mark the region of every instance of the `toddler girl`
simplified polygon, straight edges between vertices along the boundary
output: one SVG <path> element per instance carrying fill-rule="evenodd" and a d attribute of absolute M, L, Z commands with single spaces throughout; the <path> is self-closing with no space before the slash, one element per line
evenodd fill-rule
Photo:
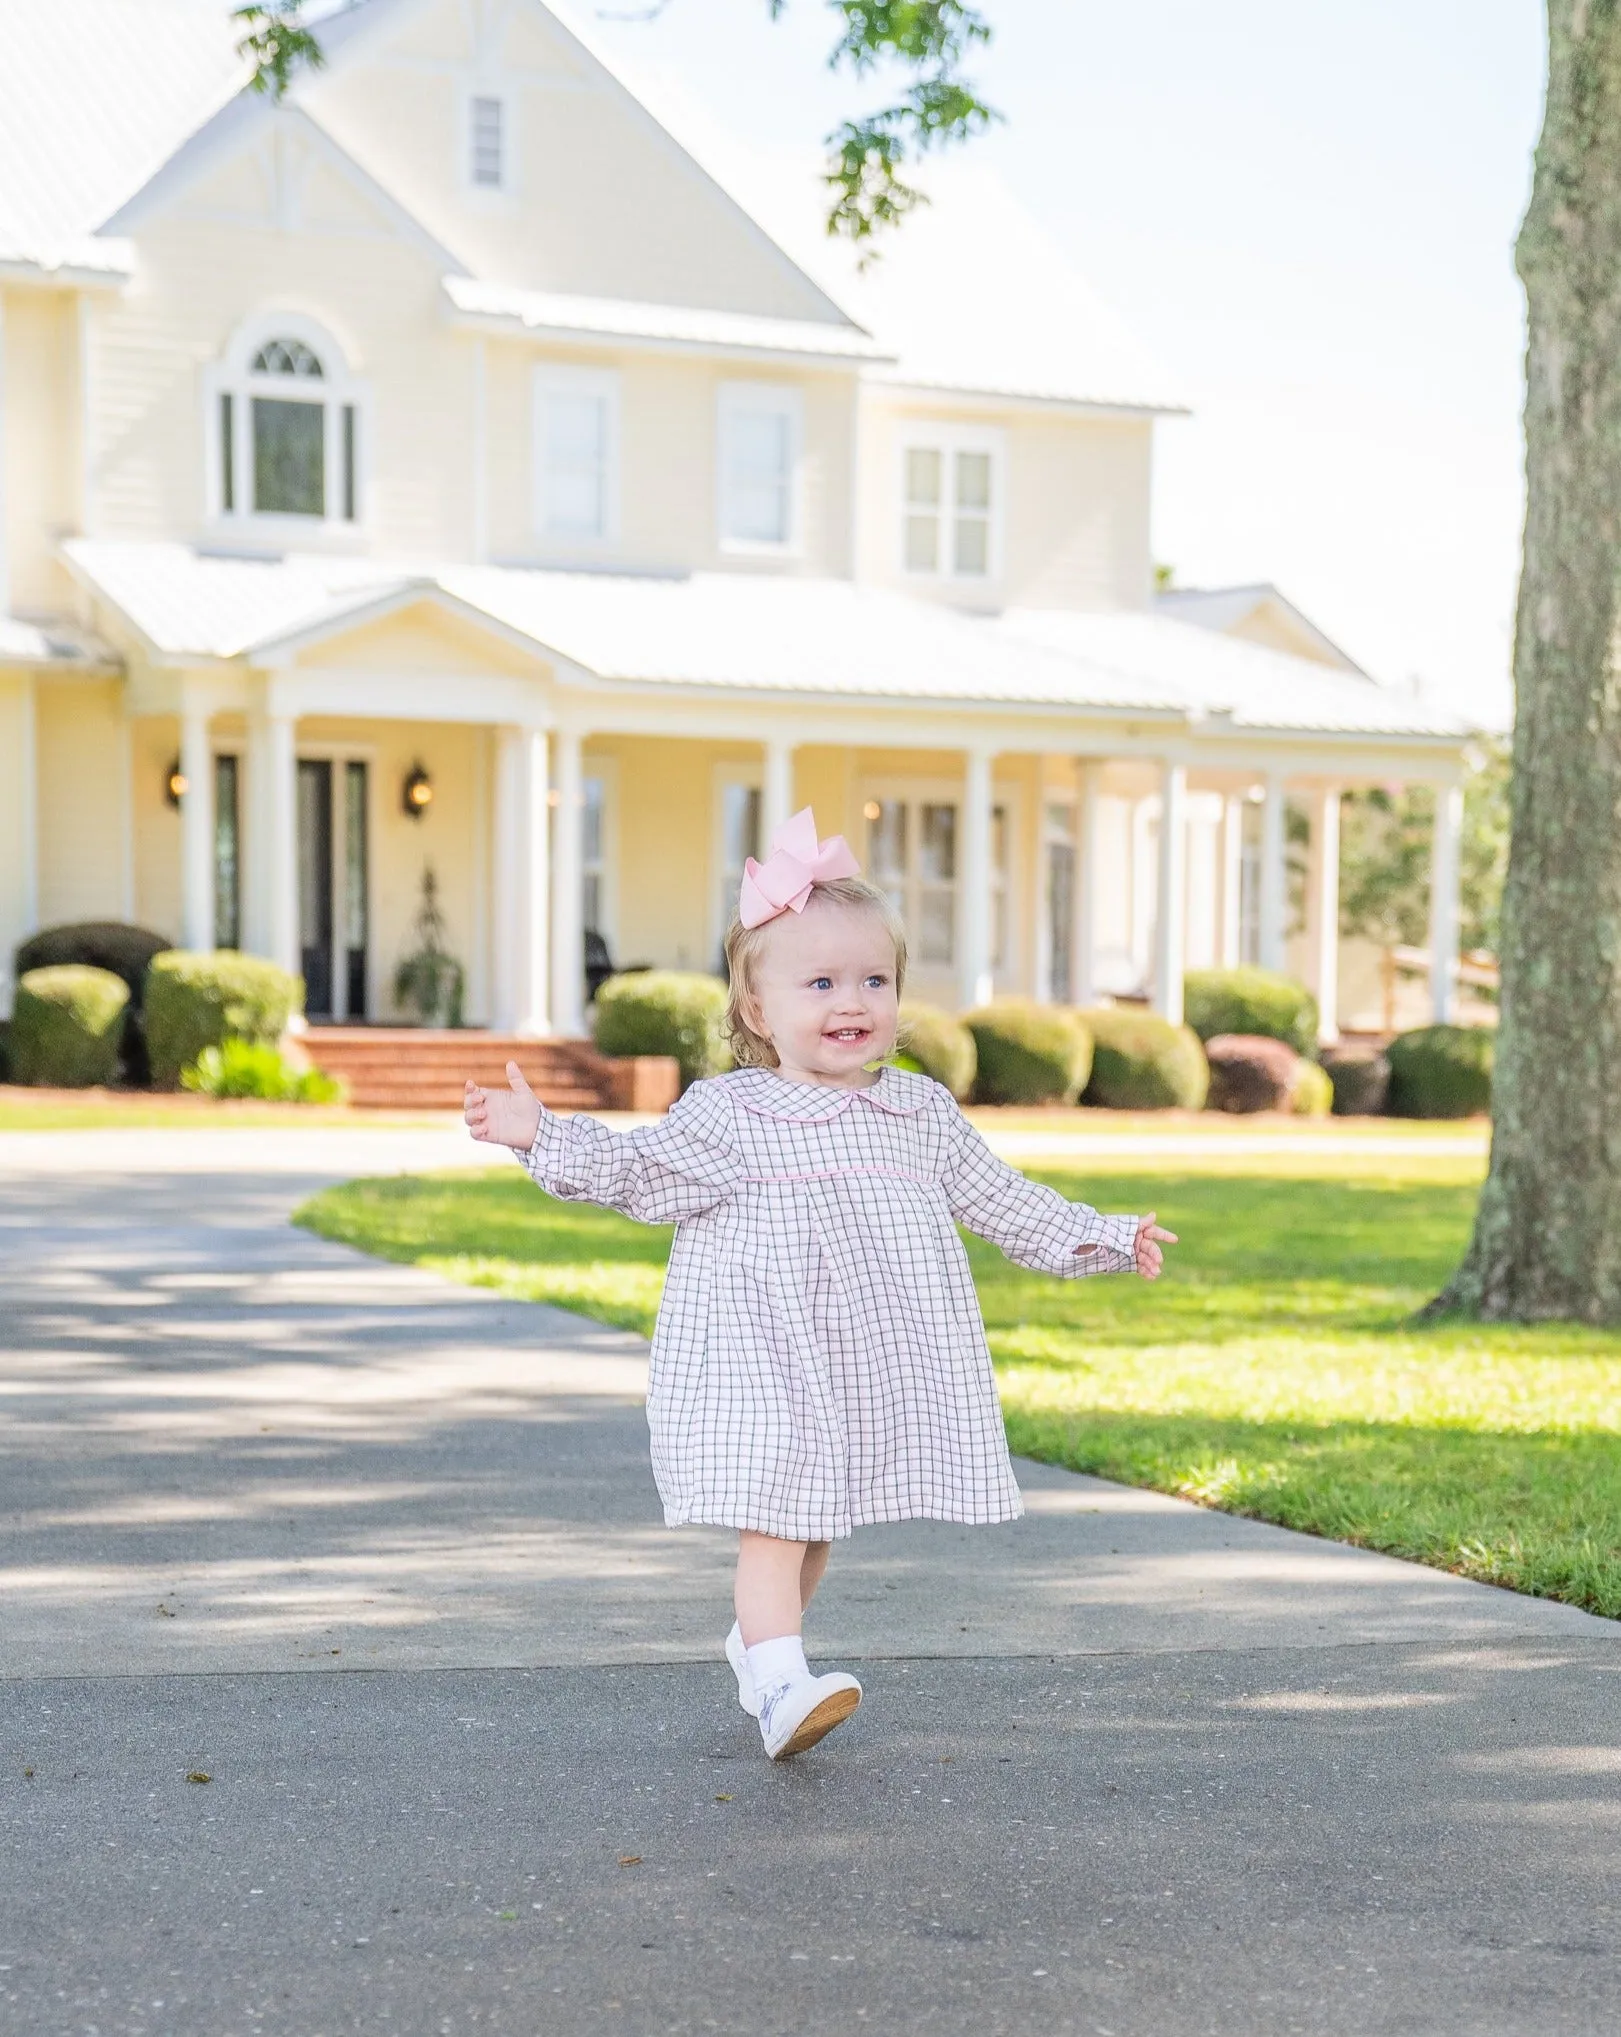
<path fill-rule="evenodd" d="M 895 1046 L 906 959 L 904 933 L 886 895 L 862 880 L 842 836 L 819 844 L 809 808 L 780 829 L 763 866 L 750 859 L 726 949 L 735 1073 L 693 1084 L 663 1121 L 619 1135 L 586 1115 L 561 1120 L 542 1107 L 513 1063 L 507 1093 L 467 1085 L 465 1116 L 474 1138 L 513 1146 L 533 1179 L 555 1197 L 605 1204 L 643 1222 L 677 1225 L 652 1351 L 648 1403 L 653 1468 L 669 1524 L 710 1523 L 739 1531 L 734 1625 L 725 1645 L 743 1708 L 758 1719 L 766 1754 L 780 1760 L 811 1746 L 857 1708 L 862 1688 L 849 1674 L 811 1675 L 801 1643 L 801 1617 L 824 1573 L 832 1541 L 865 1524 L 924 1517 L 967 1523 L 1000 1523 L 1021 1514 L 976 1296 L 956 1222 L 996 1242 L 1017 1264 L 1064 1277 L 1132 1270 L 1154 1279 L 1170 1236 L 1149 1217 L 1104 1216 L 1033 1183 L 994 1156 L 941 1084 L 882 1064 Z"/>

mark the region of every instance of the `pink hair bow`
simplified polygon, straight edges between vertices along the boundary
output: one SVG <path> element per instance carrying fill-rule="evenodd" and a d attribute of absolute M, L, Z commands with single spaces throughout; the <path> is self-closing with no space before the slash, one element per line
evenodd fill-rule
<path fill-rule="evenodd" d="M 841 834 L 819 842 L 812 809 L 808 806 L 777 828 L 765 863 L 748 858 L 740 890 L 739 917 L 744 928 L 753 928 L 769 921 L 785 911 L 802 912 L 816 884 L 859 874 L 859 865 Z"/>

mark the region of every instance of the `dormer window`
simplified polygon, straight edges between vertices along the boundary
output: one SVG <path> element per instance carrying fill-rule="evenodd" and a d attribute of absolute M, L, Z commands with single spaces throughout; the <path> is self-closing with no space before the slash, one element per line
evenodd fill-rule
<path fill-rule="evenodd" d="M 465 153 L 465 174 L 472 190 L 489 193 L 503 193 L 511 188 L 511 152 L 510 111 L 507 99 L 497 92 L 480 91 L 472 93 L 466 102 Z"/>
<path fill-rule="evenodd" d="M 360 510 L 361 397 L 334 342 L 305 319 L 260 323 L 257 333 L 239 339 L 234 361 L 213 379 L 211 430 L 212 497 L 216 514 L 231 523 L 273 519 L 332 525 L 355 524 Z"/>

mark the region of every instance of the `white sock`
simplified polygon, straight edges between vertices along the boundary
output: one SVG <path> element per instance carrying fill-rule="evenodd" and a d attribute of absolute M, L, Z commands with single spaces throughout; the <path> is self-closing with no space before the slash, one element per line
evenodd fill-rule
<path fill-rule="evenodd" d="M 801 1635 L 789 1635 L 760 1642 L 746 1649 L 746 1658 L 756 1691 L 762 1694 L 778 1686 L 807 1680 L 810 1674 L 806 1660 Z"/>

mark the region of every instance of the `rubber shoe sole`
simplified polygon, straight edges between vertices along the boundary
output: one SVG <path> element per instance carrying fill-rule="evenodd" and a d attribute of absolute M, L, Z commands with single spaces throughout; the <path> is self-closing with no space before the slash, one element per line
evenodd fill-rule
<path fill-rule="evenodd" d="M 794 1729 L 784 1744 L 770 1755 L 775 1762 L 788 1759 L 810 1749 L 854 1713 L 863 1699 L 860 1685 L 851 1681 L 820 1699 Z"/>

